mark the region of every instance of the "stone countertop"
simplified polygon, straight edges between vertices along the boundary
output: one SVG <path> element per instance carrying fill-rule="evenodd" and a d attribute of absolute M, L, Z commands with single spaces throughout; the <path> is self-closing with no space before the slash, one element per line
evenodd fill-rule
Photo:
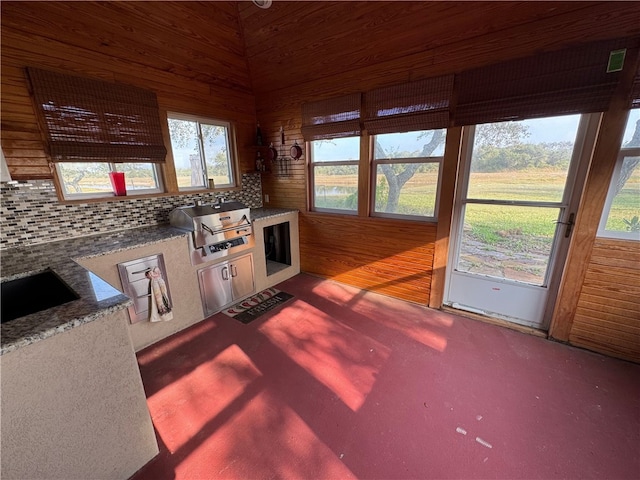
<path fill-rule="evenodd" d="M 128 307 L 132 302 L 129 298 L 77 263 L 74 260 L 108 254 L 165 241 L 179 236 L 188 236 L 189 232 L 166 225 L 151 226 L 28 246 L 12 248 L 0 251 L 0 278 L 3 282 L 32 275 L 51 268 L 80 298 L 67 303 L 16 319 L 1 325 L 0 355 L 4 354 L 94 320 L 117 310 Z M 259 220 L 292 213 L 299 210 L 279 208 L 257 208 L 251 210 L 252 220 Z"/>
<path fill-rule="evenodd" d="M 286 215 L 292 213 L 298 212 L 298 209 L 276 208 L 251 208 L 251 216 L 253 221 L 277 216 Z"/>
<path fill-rule="evenodd" d="M 104 255 L 160 242 L 189 234 L 184 231 L 165 225 L 152 226 L 41 244 L 8 249 L 0 251 L 1 273 L 2 282 L 27 276 L 51 269 L 70 287 L 78 294 L 80 298 L 62 305 L 16 319 L 1 325 L 0 355 L 49 337 L 94 320 L 117 310 L 125 308 L 131 304 L 131 300 L 126 296 L 74 261 L 76 259 Z"/>

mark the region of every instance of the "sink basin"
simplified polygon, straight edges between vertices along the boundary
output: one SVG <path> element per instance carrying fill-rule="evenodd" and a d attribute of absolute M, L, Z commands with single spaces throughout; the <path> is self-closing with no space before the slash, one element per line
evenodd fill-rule
<path fill-rule="evenodd" d="M 78 299 L 78 295 L 70 288 L 51 270 L 46 271 L 26 277 L 0 283 L 1 293 L 1 324 L 12 320 Z"/>

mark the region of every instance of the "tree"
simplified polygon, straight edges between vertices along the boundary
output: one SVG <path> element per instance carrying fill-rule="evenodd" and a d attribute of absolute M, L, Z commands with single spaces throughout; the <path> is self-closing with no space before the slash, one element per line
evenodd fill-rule
<path fill-rule="evenodd" d="M 553 142 L 536 144 L 528 143 L 517 144 L 507 147 L 496 147 L 492 145 L 484 145 L 477 148 L 475 152 L 472 167 L 472 172 L 495 172 L 509 170 L 523 170 L 529 168 L 562 167 L 567 168 L 572 158 L 573 142 Z"/>
<path fill-rule="evenodd" d="M 387 202 L 385 208 L 385 212 L 395 212 L 398 206 L 399 198 L 402 187 L 412 178 L 422 165 L 418 163 L 407 163 L 405 164 L 380 164 L 380 167 L 387 181 L 388 191 Z M 422 157 L 428 157 L 445 141 L 445 130 L 431 130 L 431 140 L 424 144 L 419 156 Z M 376 139 L 375 144 L 375 158 L 394 158 L 400 155 L 385 151 Z M 427 136 L 424 133 L 422 137 Z"/>
<path fill-rule="evenodd" d="M 503 122 L 499 123 L 481 125 L 476 128 L 475 138 L 476 146 L 483 147 L 505 148 L 520 145 L 530 134 L 528 126 L 515 122 Z M 388 187 L 388 193 L 385 212 L 393 212 L 397 211 L 401 189 L 424 165 L 412 163 L 405 164 L 380 164 L 380 168 L 386 178 Z M 422 133 L 421 137 L 431 136 L 428 142 L 424 144 L 419 156 L 428 157 L 445 142 L 445 129 Z M 414 156 L 390 151 L 385 151 L 376 140 L 375 145 L 375 152 L 376 158 L 396 158 L 404 156 Z"/>
<path fill-rule="evenodd" d="M 530 136 L 529 127 L 519 122 L 503 122 L 499 123 L 494 123 L 478 125 L 475 130 L 475 145 L 478 147 L 487 146 L 489 145 L 498 148 L 504 148 L 509 147 L 523 143 L 523 140 Z"/>
<path fill-rule="evenodd" d="M 623 189 L 626 183 L 640 163 L 640 157 L 626 157 L 625 161 L 623 162 L 619 177 L 616 185 L 615 194 L 616 196 Z M 630 141 L 622 147 L 628 148 L 631 147 L 640 147 L 640 119 L 636 123 L 634 133 Z"/>
<path fill-rule="evenodd" d="M 191 185 L 201 185 L 205 174 L 201 160 L 204 160 L 208 176 L 229 176 L 228 155 L 226 144 L 220 145 L 219 138 L 225 136 L 225 127 L 217 125 L 206 124 L 193 121 L 169 118 L 168 122 L 172 146 L 176 148 L 186 149 L 190 151 L 188 158 L 189 162 L 189 171 L 184 173 L 190 176 Z M 202 139 L 202 144 L 197 140 Z M 201 144 L 204 151 L 201 152 Z"/>

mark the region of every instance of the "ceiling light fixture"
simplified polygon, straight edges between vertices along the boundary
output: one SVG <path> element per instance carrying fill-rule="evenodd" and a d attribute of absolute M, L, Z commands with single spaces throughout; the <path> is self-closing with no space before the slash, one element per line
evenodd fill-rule
<path fill-rule="evenodd" d="M 253 3 L 258 7 L 264 9 L 268 9 L 272 4 L 272 0 L 252 0 Z"/>

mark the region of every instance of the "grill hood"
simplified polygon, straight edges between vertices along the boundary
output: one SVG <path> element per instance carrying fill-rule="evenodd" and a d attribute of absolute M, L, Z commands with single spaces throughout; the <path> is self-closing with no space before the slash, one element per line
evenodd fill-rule
<path fill-rule="evenodd" d="M 170 212 L 169 217 L 172 226 L 191 232 L 194 247 L 199 248 L 224 242 L 250 234 L 251 230 L 250 209 L 240 202 L 225 202 L 225 203 L 206 205 L 199 205 L 179 207 Z"/>

